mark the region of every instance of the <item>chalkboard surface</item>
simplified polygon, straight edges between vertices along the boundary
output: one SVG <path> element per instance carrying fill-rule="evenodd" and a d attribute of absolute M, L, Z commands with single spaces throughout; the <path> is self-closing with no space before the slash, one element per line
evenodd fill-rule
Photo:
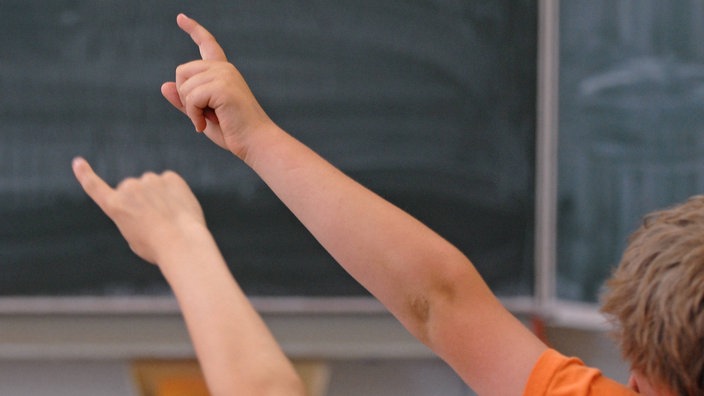
<path fill-rule="evenodd" d="M 189 121 L 166 102 L 159 93 L 161 82 L 171 80 L 176 66 L 199 56 L 195 47 L 174 23 L 177 12 L 185 12 L 201 22 L 216 36 L 273 119 L 348 174 L 433 227 L 471 257 L 493 288 L 503 295 L 530 294 L 532 281 L 536 23 L 535 1 L 496 0 L 483 2 L 342 0 L 338 1 L 210 1 L 187 4 L 170 1 L 5 0 L 0 4 L 2 48 L 0 66 L 0 295 L 156 295 L 169 292 L 157 269 L 134 257 L 114 226 L 81 191 L 70 172 L 71 157 L 83 154 L 110 184 L 147 171 L 177 170 L 190 183 L 205 209 L 207 220 L 238 280 L 249 295 L 346 296 L 366 293 L 343 272 L 248 167 L 194 132 Z"/>
<path fill-rule="evenodd" d="M 641 218 L 648 212 L 683 201 L 691 195 L 704 193 L 704 24 L 704 2 L 693 0 L 645 0 L 641 1 L 581 0 L 561 3 L 560 110 L 560 187 L 558 289 L 560 298 L 585 301 L 596 301 L 604 280 L 619 261 L 628 236 L 639 224 Z"/>

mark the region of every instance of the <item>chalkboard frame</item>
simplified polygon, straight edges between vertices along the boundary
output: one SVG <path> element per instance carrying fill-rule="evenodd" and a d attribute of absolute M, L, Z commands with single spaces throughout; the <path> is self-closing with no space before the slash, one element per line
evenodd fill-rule
<path fill-rule="evenodd" d="M 123 312 L 130 311 L 134 312 L 149 311 L 172 311 L 174 307 L 171 299 L 154 298 L 150 297 L 142 298 L 126 298 L 122 296 L 91 296 L 79 297 L 73 296 L 67 297 L 49 296 L 27 297 L 6 296 L 0 298 L 0 311 L 14 311 L 37 312 L 52 309 L 81 312 Z M 298 302 L 305 306 L 311 307 L 315 310 L 326 309 L 321 307 L 329 306 L 324 301 L 333 302 L 335 307 L 342 307 L 346 304 L 351 307 L 357 307 L 350 309 L 375 310 L 373 299 L 356 297 L 342 298 L 326 298 L 322 299 L 312 298 L 297 298 L 281 297 L 279 301 Z M 517 298 L 515 306 L 524 306 L 525 298 Z M 545 194 L 536 190 L 536 195 L 541 197 Z M 365 301 L 361 306 L 358 301 Z M 284 306 L 289 303 L 281 302 Z M 510 297 L 507 301 L 514 301 Z M 537 247 L 540 242 L 535 242 Z M 537 217 L 541 215 L 536 212 Z M 531 300 L 530 296 L 526 298 Z"/>

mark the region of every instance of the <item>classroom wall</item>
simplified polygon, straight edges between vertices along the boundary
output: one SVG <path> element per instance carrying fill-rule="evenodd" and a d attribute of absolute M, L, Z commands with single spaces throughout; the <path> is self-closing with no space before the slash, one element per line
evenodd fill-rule
<path fill-rule="evenodd" d="M 132 363 L 146 358 L 167 359 L 192 359 L 194 355 L 183 321 L 177 312 L 159 314 L 85 315 L 53 313 L 35 314 L 5 314 L 0 317 L 0 395 L 36 396 L 89 395 L 116 395 L 138 396 L 132 376 Z M 296 362 L 323 362 L 330 369 L 328 395 L 435 395 L 460 396 L 473 394 L 453 371 L 434 356 L 430 350 L 416 340 L 389 314 L 368 304 L 366 312 L 276 312 L 259 301 L 255 301 L 272 331 L 286 353 Z M 551 346 L 568 355 L 580 357 L 588 364 L 602 369 L 605 374 L 624 383 L 629 373 L 612 341 L 606 336 L 603 329 L 588 327 L 577 329 L 571 325 L 548 325 L 545 333 Z"/>
<path fill-rule="evenodd" d="M 34 359 L 0 359 L 0 395 L 31 396 L 134 396 L 138 395 L 131 378 L 130 361 L 103 359 L 97 360 L 75 359 L 42 360 Z M 390 359 L 377 358 L 373 359 L 338 359 L 330 361 L 331 373 L 328 396 L 349 395 L 384 396 L 394 395 L 417 396 L 424 395 L 463 396 L 474 395 L 443 362 L 433 358 L 396 358 Z M 609 376 L 624 383 L 628 375 L 627 367 L 619 357 L 617 350 L 603 332 L 548 327 L 548 335 L 553 346 L 568 354 L 574 354 L 582 358 L 586 363 L 599 367 Z"/>

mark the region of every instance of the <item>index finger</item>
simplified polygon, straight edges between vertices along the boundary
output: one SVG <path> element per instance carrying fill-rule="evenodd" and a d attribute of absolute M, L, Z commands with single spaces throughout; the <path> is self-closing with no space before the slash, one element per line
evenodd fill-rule
<path fill-rule="evenodd" d="M 108 198 L 114 191 L 107 183 L 94 172 L 92 168 L 86 160 L 80 157 L 75 157 L 72 163 L 72 169 L 79 183 L 90 198 L 93 199 L 104 212 L 106 211 L 106 203 Z"/>
<path fill-rule="evenodd" d="M 177 24 L 184 32 L 188 33 L 194 42 L 199 48 L 200 53 L 203 60 L 227 61 L 224 51 L 218 43 L 213 35 L 196 21 L 182 13 L 177 16 Z"/>

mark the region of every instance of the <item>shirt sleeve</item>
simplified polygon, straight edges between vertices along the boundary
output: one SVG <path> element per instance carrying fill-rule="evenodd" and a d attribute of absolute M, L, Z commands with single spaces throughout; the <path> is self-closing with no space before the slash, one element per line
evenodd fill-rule
<path fill-rule="evenodd" d="M 625 386 L 604 376 L 599 370 L 587 366 L 579 359 L 572 357 L 566 357 L 552 349 L 548 349 L 541 356 L 532 371 L 525 389 L 524 396 L 594 396 L 598 395 L 621 396 L 632 396 L 638 394 Z"/>

